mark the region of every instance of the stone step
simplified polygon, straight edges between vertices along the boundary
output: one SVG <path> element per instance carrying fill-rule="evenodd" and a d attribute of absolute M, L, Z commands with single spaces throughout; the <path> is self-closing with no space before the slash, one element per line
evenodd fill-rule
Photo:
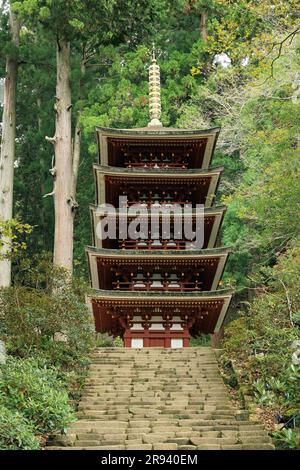
<path fill-rule="evenodd" d="M 109 421 L 95 420 L 91 420 L 87 421 L 83 420 L 79 420 L 71 425 L 70 430 L 75 433 L 82 432 L 94 432 L 102 434 L 104 429 L 110 429 L 110 433 L 115 432 L 120 432 L 121 429 L 125 429 L 129 432 L 139 427 L 135 427 L 131 421 L 117 421 L 113 420 Z M 209 432 L 220 434 L 220 431 L 226 437 L 231 436 L 233 432 L 235 434 L 255 436 L 266 433 L 261 425 L 252 425 L 240 427 L 236 421 L 234 424 L 220 424 L 216 421 L 213 425 L 198 426 L 197 431 L 199 435 Z M 174 420 L 161 420 L 154 421 L 145 419 L 145 427 L 152 429 L 156 428 L 158 426 L 177 426 L 178 422 Z M 186 432 L 192 429 L 186 426 L 178 426 L 177 429 L 181 432 Z"/>
<path fill-rule="evenodd" d="M 80 447 L 76 446 L 70 447 L 63 447 L 55 446 L 47 447 L 48 450 L 61 451 L 69 450 L 73 451 L 92 450 L 92 451 L 99 450 L 197 450 L 195 449 L 202 450 L 274 450 L 274 446 L 272 444 L 252 445 L 210 445 L 212 444 L 201 445 L 197 447 L 193 446 L 177 446 L 177 444 L 171 443 L 158 443 L 153 445 L 145 444 L 126 445 L 102 446 L 88 447 L 90 446 Z"/>
<path fill-rule="evenodd" d="M 70 425 L 66 437 L 59 436 L 49 443 L 48 450 L 168 450 L 223 449 L 229 450 L 274 449 L 271 440 L 260 423 L 245 420 L 247 416 L 240 413 L 237 420 L 237 410 L 233 408 L 228 393 L 218 369 L 217 361 L 211 348 L 188 348 L 180 350 L 153 348 L 138 350 L 119 348 L 99 348 L 92 353 L 89 373 L 78 411 L 78 421 Z"/>
<path fill-rule="evenodd" d="M 76 450 L 80 451 L 85 450 L 85 451 L 92 450 L 92 451 L 99 450 L 124 450 L 126 449 L 125 445 L 107 445 L 109 444 L 102 446 L 67 446 L 63 447 L 59 446 L 49 446 L 48 445 L 47 450 L 61 451 L 70 450 L 76 451 Z"/>

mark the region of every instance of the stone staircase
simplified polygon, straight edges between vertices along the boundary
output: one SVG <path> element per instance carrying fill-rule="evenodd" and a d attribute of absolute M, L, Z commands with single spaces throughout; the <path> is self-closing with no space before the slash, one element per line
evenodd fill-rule
<path fill-rule="evenodd" d="M 150 348 L 146 349 L 100 348 L 93 352 L 89 375 L 79 407 L 78 421 L 72 424 L 65 437 L 57 437 L 48 444 L 47 450 L 186 450 L 205 449 L 209 450 L 230 449 L 242 450 L 247 449 L 265 450 L 274 448 L 271 440 L 261 424 L 241 419 L 244 413 L 237 413 L 230 402 L 228 393 L 221 377 L 213 350 L 207 347 L 200 348 L 172 349 Z"/>

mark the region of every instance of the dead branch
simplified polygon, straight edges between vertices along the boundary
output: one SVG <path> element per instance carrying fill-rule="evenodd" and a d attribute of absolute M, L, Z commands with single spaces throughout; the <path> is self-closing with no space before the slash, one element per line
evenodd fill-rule
<path fill-rule="evenodd" d="M 54 185 L 55 185 L 55 181 L 56 169 L 54 164 L 55 160 L 55 156 L 53 154 L 52 159 L 52 164 L 51 162 L 52 167 L 49 170 L 50 173 L 54 179 Z M 55 186 L 51 192 L 46 194 L 42 197 L 45 198 L 50 196 L 54 196 L 55 192 Z"/>
<path fill-rule="evenodd" d="M 269 76 L 261 83 L 256 86 L 261 86 L 265 84 L 269 79 L 274 78 L 274 65 L 277 60 L 281 57 L 283 48 L 288 41 L 288 45 L 292 45 L 291 44 L 294 39 L 296 35 L 300 33 L 300 27 L 297 27 L 297 28 L 288 34 L 285 38 L 280 41 L 273 43 L 271 51 L 272 50 L 273 52 L 275 48 L 278 47 L 278 52 L 276 56 L 272 59 L 270 67 L 271 68 L 271 72 Z"/>
<path fill-rule="evenodd" d="M 45 140 L 50 143 L 54 145 L 56 143 L 56 139 L 55 135 L 54 137 L 45 136 Z"/>
<path fill-rule="evenodd" d="M 289 292 L 287 287 L 284 282 L 280 279 L 279 280 L 279 281 L 282 285 L 285 293 L 287 305 L 289 313 L 290 322 L 292 327 L 294 328 L 295 326 L 294 321 L 293 323 L 292 312 L 292 306 L 291 301 L 289 296 Z"/>
<path fill-rule="evenodd" d="M 50 196 L 54 196 L 55 192 L 54 188 L 53 191 L 44 195 L 43 198 L 49 197 Z"/>
<path fill-rule="evenodd" d="M 278 45 L 278 53 L 276 57 L 274 58 L 273 59 L 271 63 L 271 76 L 273 77 L 274 68 L 274 64 L 281 56 L 283 47 L 288 40 L 290 39 L 289 45 L 291 44 L 294 38 L 300 31 L 300 27 L 297 27 L 297 28 L 286 36 L 283 40 L 273 44 L 272 50 L 274 50 Z"/>
<path fill-rule="evenodd" d="M 53 154 L 52 158 L 51 169 L 50 167 L 49 172 L 53 177 L 54 178 L 56 174 L 56 168 L 54 164 L 55 162 L 55 157 Z"/>

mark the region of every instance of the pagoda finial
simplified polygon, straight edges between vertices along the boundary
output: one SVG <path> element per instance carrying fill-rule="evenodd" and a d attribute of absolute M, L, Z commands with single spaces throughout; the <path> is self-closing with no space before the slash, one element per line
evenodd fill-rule
<path fill-rule="evenodd" d="M 160 120 L 161 114 L 161 109 L 160 86 L 160 68 L 157 63 L 156 58 L 155 49 L 155 45 L 153 42 L 152 57 L 152 63 L 149 68 L 149 112 L 151 120 L 148 125 L 148 127 L 157 126 L 163 126 Z"/>

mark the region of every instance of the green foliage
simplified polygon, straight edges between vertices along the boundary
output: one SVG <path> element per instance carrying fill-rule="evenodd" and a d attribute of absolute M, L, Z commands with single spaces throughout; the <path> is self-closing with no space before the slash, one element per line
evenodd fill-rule
<path fill-rule="evenodd" d="M 211 342 L 210 335 L 202 335 L 196 338 L 191 338 L 190 341 L 190 345 L 191 347 L 195 347 L 210 346 L 211 344 Z"/>
<path fill-rule="evenodd" d="M 22 274 L 22 278 L 15 277 L 16 286 L 0 291 L 1 307 L 0 337 L 6 340 L 8 351 L 12 354 L 24 357 L 35 355 L 45 358 L 50 363 L 68 367 L 85 357 L 93 343 L 93 323 L 85 302 L 86 286 L 78 277 L 71 280 L 64 270 L 54 267 L 47 256 L 42 254 L 34 260 L 23 259 L 19 263 L 19 270 Z M 18 285 L 18 280 L 23 283 Z"/>
<path fill-rule="evenodd" d="M 88 363 L 87 355 L 94 342 L 94 326 L 89 312 L 85 304 L 85 296 L 88 290 L 84 282 L 79 278 L 72 279 L 64 270 L 52 266 L 50 254 L 40 253 L 37 257 L 31 260 L 24 258 L 19 260 L 14 286 L 0 291 L 1 312 L 0 317 L 0 338 L 5 341 L 9 355 L 6 364 L 0 367 L 0 421 L 0 446 L 7 448 L 34 449 L 41 445 L 46 439 L 40 435 L 63 431 L 75 417 L 74 411 L 70 404 L 70 398 L 76 403 L 80 397 L 85 375 L 85 367 Z M 1 436 L 2 428 L 4 434 L 10 415 L 12 420 L 7 439 Z"/>
<path fill-rule="evenodd" d="M 0 221 L 0 259 L 14 256 L 18 252 L 26 249 L 27 247 L 24 237 L 32 232 L 32 227 L 28 224 L 23 224 L 14 219 L 7 221 Z"/>
<path fill-rule="evenodd" d="M 299 149 L 295 148 L 296 141 L 300 116 L 298 104 L 294 104 L 289 101 L 276 101 L 253 98 L 245 108 L 245 113 L 249 116 L 247 124 L 247 150 L 244 157 L 244 162 L 246 169 L 242 180 L 236 191 L 223 201 L 228 204 L 233 203 L 236 215 L 246 228 L 237 239 L 236 244 L 246 247 L 255 253 L 258 249 L 269 257 L 273 249 L 275 253 L 285 246 L 288 240 L 292 239 L 300 232 L 299 218 L 294 215 L 300 211 L 299 203 L 300 197 L 298 180 L 299 176 Z M 282 160 L 284 155 L 284 165 Z"/>
<path fill-rule="evenodd" d="M 286 253 L 280 256 L 277 264 L 272 268 L 266 268 L 261 271 L 260 284 L 257 288 L 257 296 L 248 307 L 248 311 L 242 316 L 231 323 L 226 330 L 226 347 L 230 353 L 235 353 L 239 350 L 246 355 L 250 353 L 261 353 L 265 355 L 258 361 L 263 365 L 270 357 L 270 366 L 281 371 L 282 363 L 272 363 L 272 354 L 278 354 L 278 360 L 282 352 L 284 361 L 291 356 L 290 344 L 299 337 L 299 330 L 295 328 L 293 312 L 298 312 L 300 299 L 297 285 L 300 279 L 299 262 L 300 246 L 299 242 L 295 242 Z"/>
<path fill-rule="evenodd" d="M 165 14 L 167 3 L 163 1 L 153 0 L 149 1 L 143 0 L 137 3 L 132 1 L 110 0 L 67 1 L 61 0 L 30 0 L 22 1 L 12 0 L 13 9 L 27 25 L 36 28 L 40 25 L 55 38 L 70 41 L 74 44 L 84 42 L 91 41 L 95 44 L 109 42 L 125 42 L 129 39 L 134 42 L 138 42 L 140 35 L 153 31 L 153 25 Z"/>
<path fill-rule="evenodd" d="M 300 243 L 296 240 L 286 252 L 278 258 L 278 262 L 273 268 L 269 267 L 261 270 L 261 286 L 257 288 L 257 296 L 239 318 L 231 322 L 227 328 L 224 343 L 225 353 L 224 357 L 232 359 L 239 374 L 242 385 L 247 387 L 259 405 L 271 407 L 275 416 L 280 417 L 280 422 L 292 424 L 300 427 L 300 403 L 299 399 L 300 379 L 300 372 L 299 365 L 292 364 L 293 347 L 294 341 L 300 339 L 300 331 L 295 324 L 294 318 L 300 307 L 299 285 L 300 281 L 299 261 L 300 251 Z M 287 430 L 273 435 L 278 441 L 278 446 L 284 440 L 287 447 L 294 445 L 298 431 Z"/>
<path fill-rule="evenodd" d="M 300 313 L 299 292 L 299 190 L 299 81 L 297 77 L 300 59 L 296 41 L 299 16 L 296 0 L 283 1 L 179 0 L 172 2 L 156 0 L 138 2 L 113 0 L 97 1 L 27 0 L 11 2 L 23 21 L 18 52 L 12 48 L 8 32 L 7 13 L 2 11 L 0 21 L 0 64 L 1 76 L 5 75 L 5 54 L 18 54 L 20 64 L 18 81 L 16 159 L 14 188 L 15 218 L 36 227 L 26 241 L 28 258 L 14 260 L 14 288 L 1 292 L 0 335 L 6 340 L 9 352 L 20 357 L 41 357 L 48 365 L 57 364 L 61 371 L 74 368 L 77 373 L 86 362 L 86 355 L 93 342 L 93 325 L 84 302 L 86 288 L 76 276 L 72 283 L 64 271 L 56 270 L 41 252 L 53 250 L 53 200 L 42 196 L 52 191 L 53 183 L 50 170 L 53 150 L 44 137 L 54 133 L 55 79 L 55 49 L 57 39 L 71 42 L 71 81 L 74 116 L 81 110 L 82 140 L 82 158 L 79 175 L 77 199 L 80 206 L 74 222 L 75 272 L 86 275 L 86 263 L 83 246 L 90 243 L 89 203 L 94 202 L 94 185 L 91 167 L 96 155 L 94 125 L 134 128 L 147 125 L 148 119 L 147 67 L 150 61 L 149 50 L 154 37 L 162 76 L 162 122 L 167 126 L 194 128 L 223 126 L 213 164 L 226 166 L 216 201 L 229 205 L 225 218 L 222 244 L 232 246 L 234 252 L 227 265 L 226 282 L 237 288 L 231 315 L 235 319 L 228 325 L 224 344 L 227 358 L 233 358 L 244 382 L 261 405 L 271 407 L 274 413 L 288 417 L 298 409 L 291 367 L 291 345 L 299 336 Z M 273 435 L 281 445 L 291 448 L 298 446 L 295 431 L 288 429 Z M 30 441 L 30 424 L 20 422 L 20 447 L 34 447 L 34 441 Z M 224 68 L 214 63 L 215 53 L 225 53 L 231 58 L 231 67 Z M 24 236 L 16 227 L 7 228 L 14 231 L 17 252 L 24 247 Z M 280 44 L 291 33 L 290 40 L 283 42 L 282 57 L 274 62 L 274 79 L 270 80 L 271 63 L 280 50 Z M 71 393 L 78 398 L 80 392 L 77 378 L 73 376 Z M 115 346 L 111 338 L 98 338 L 98 345 Z M 205 37 L 199 26 L 202 14 L 207 15 Z M 192 343 L 199 345 L 206 338 L 199 338 Z M 13 423 L 23 418 L 15 416 Z M 5 234 L 1 225 L 0 235 Z"/>
<path fill-rule="evenodd" d="M 298 140 L 299 118 L 298 85 L 296 79 L 299 61 L 299 48 L 292 47 L 275 65 L 275 72 L 280 78 L 276 80 L 266 80 L 270 71 L 256 67 L 260 73 L 255 82 L 248 67 L 240 67 L 218 68 L 211 73 L 205 84 L 201 84 L 191 98 L 181 107 L 181 115 L 178 121 L 178 126 L 197 127 L 198 122 L 207 126 L 222 125 L 222 130 L 214 163 L 224 165 L 225 169 L 219 190 L 220 201 L 228 206 L 223 228 L 223 244 L 234 248 L 228 264 L 227 279 L 232 285 L 236 285 L 240 295 L 251 298 L 251 292 L 247 292 L 248 287 L 253 288 L 253 275 L 263 266 L 272 266 L 276 261 L 277 256 L 287 248 L 289 241 L 294 239 L 299 233 L 300 196 L 299 191 L 299 151 Z"/>
<path fill-rule="evenodd" d="M 256 380 L 253 384 L 254 395 L 258 403 L 269 405 L 278 404 L 276 405 L 281 406 L 286 410 L 285 414 L 288 416 L 300 413 L 299 389 L 300 385 L 300 367 L 292 364 L 283 370 L 279 378 L 270 375 L 266 380 L 260 379 Z"/>
<path fill-rule="evenodd" d="M 62 430 L 74 419 L 74 413 L 68 402 L 69 401 L 66 385 L 61 379 L 57 370 L 52 367 L 41 366 L 39 361 L 32 359 L 17 359 L 9 357 L 6 363 L 0 367 L 0 404 L 13 411 L 18 411 L 25 419 L 28 423 L 32 424 L 36 433 L 45 433 Z"/>
<path fill-rule="evenodd" d="M 289 0 L 287 3 L 280 0 L 262 0 L 258 2 L 251 0 L 244 1 L 228 0 L 217 0 L 214 2 L 217 8 L 216 13 L 210 20 L 207 50 L 212 52 L 227 53 L 235 65 L 239 66 L 244 58 L 248 58 L 251 71 L 254 75 L 260 74 L 260 68 L 269 69 L 272 62 L 280 51 L 280 43 L 290 34 L 298 29 L 299 12 L 297 0 Z M 293 36 L 288 38 L 292 40 Z M 283 46 L 291 43 L 284 44 Z"/>
<path fill-rule="evenodd" d="M 123 341 L 121 338 L 117 337 L 115 338 L 106 333 L 102 334 L 98 334 L 97 336 L 96 343 L 96 347 L 102 347 L 100 348 L 109 347 L 107 348 L 116 347 L 123 347 Z"/>
<path fill-rule="evenodd" d="M 18 77 L 16 161 L 14 188 L 14 211 L 20 220 L 25 220 L 36 228 L 27 244 L 30 255 L 42 250 L 53 251 L 54 210 L 52 197 L 43 198 L 53 190 L 53 178 L 49 172 L 53 155 L 53 149 L 45 139 L 46 135 L 50 136 L 54 134 L 55 115 L 53 109 L 55 104 L 56 60 L 56 40 L 66 40 L 71 42 L 71 77 L 73 122 L 77 117 L 77 112 L 87 105 L 86 98 L 99 84 L 104 85 L 107 79 L 107 69 L 115 57 L 120 69 L 123 57 L 119 50 L 133 50 L 139 43 L 151 44 L 151 39 L 172 8 L 166 1 L 156 0 L 136 2 L 115 0 L 66 2 L 61 0 L 18 1 L 14 0 L 10 3 L 22 22 L 20 38 L 19 57 L 20 64 Z M 83 246 L 90 241 L 90 224 L 87 204 L 94 200 L 93 178 L 91 170 L 92 158 L 87 160 L 87 149 L 94 140 L 94 135 L 89 135 L 88 139 L 82 138 L 82 164 L 78 184 L 78 200 L 80 205 L 75 222 L 75 271 L 86 275 L 86 262 Z M 3 12 L 0 18 L 0 43 L 10 47 L 7 12 Z M 5 52 L 3 47 L 0 54 L 0 77 L 5 75 Z M 109 93 L 114 96 L 119 84 L 119 77 L 115 76 Z M 130 120 L 131 111 L 126 109 L 122 118 Z M 133 65 L 130 71 L 136 71 Z M 108 54 L 102 51 L 107 48 Z"/>
<path fill-rule="evenodd" d="M 40 447 L 40 443 L 34 433 L 34 426 L 26 420 L 22 414 L 15 410 L 8 408 L 2 404 L 0 404 L 0 450 L 38 450 Z"/>
<path fill-rule="evenodd" d="M 284 429 L 273 433 L 272 436 L 277 444 L 277 448 L 282 449 L 300 449 L 300 431 L 295 430 L 288 428 L 290 429 Z"/>

